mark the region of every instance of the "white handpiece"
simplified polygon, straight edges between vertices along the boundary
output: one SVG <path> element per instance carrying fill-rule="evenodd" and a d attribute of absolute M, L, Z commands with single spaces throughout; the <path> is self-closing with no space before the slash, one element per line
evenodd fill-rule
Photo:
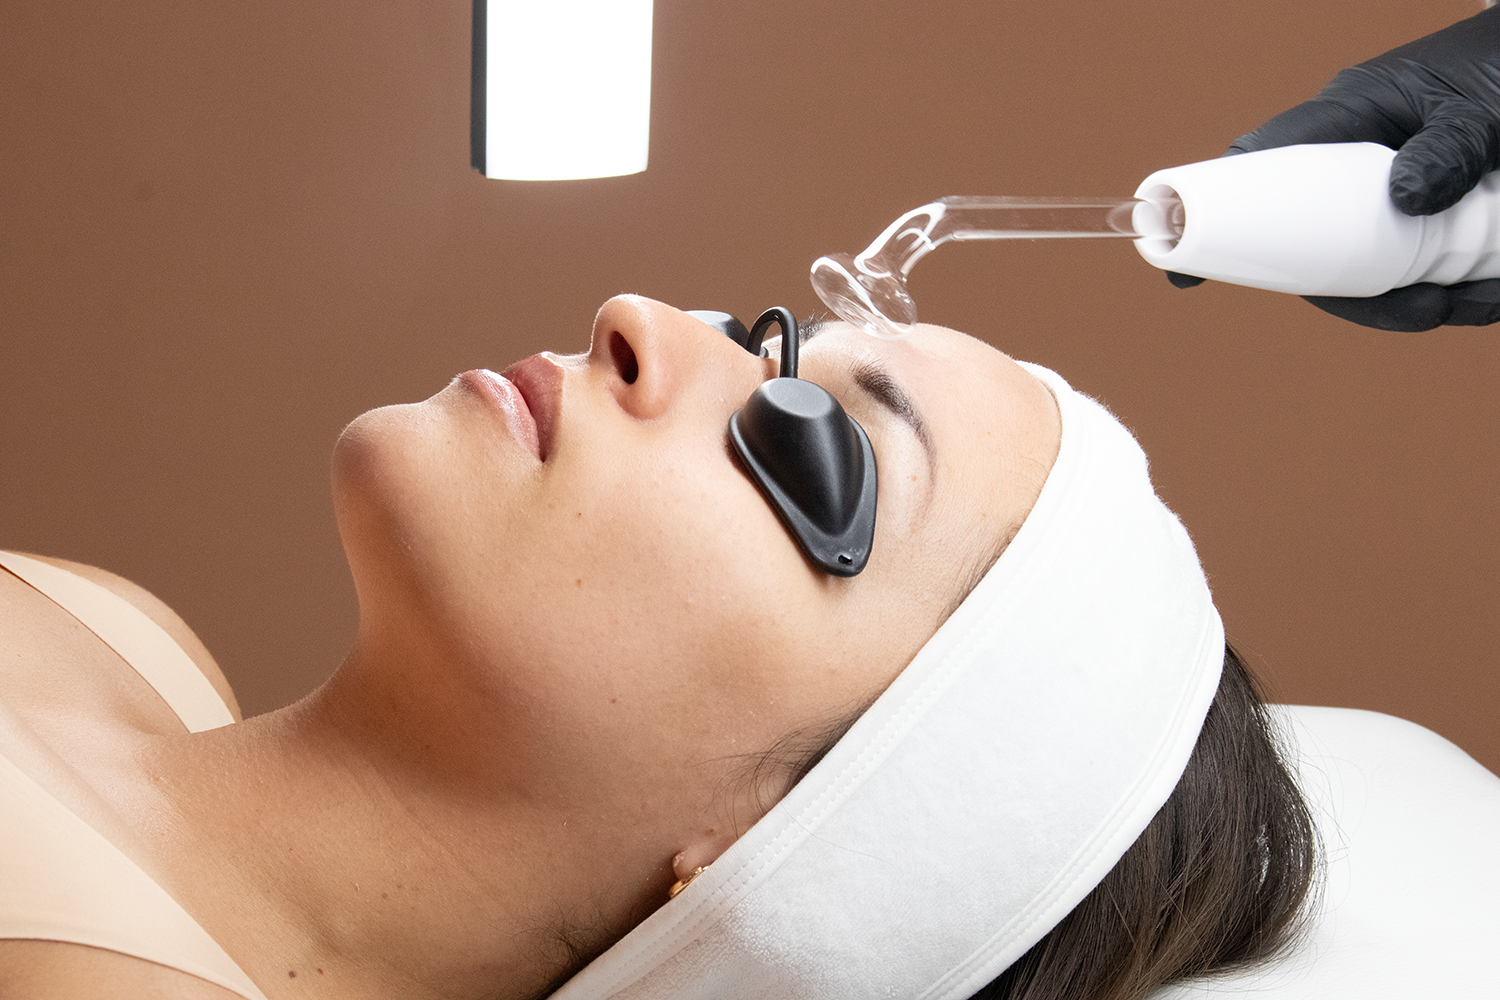
<path fill-rule="evenodd" d="M 1143 257 L 1158 268 L 1259 288 L 1296 294 L 1366 297 L 1418 282 L 1445 284 L 1500 276 L 1500 172 L 1491 173 L 1455 206 L 1434 216 L 1402 215 L 1389 198 L 1388 181 L 1394 150 L 1370 143 L 1289 146 L 1195 163 L 1154 172 L 1137 189 L 1132 225 L 1144 237 L 1134 241 Z"/>

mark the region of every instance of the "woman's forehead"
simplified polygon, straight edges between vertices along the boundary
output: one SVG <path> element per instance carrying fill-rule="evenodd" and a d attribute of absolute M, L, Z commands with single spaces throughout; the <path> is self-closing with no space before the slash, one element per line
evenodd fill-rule
<path fill-rule="evenodd" d="M 809 358 L 820 354 L 875 357 L 892 366 L 917 372 L 933 366 L 945 369 L 954 365 L 999 370 L 1002 365 L 1015 365 L 1006 355 L 983 341 L 957 330 L 936 325 L 920 324 L 911 334 L 893 339 L 874 337 L 841 320 L 815 321 L 803 335 L 803 351 Z"/>

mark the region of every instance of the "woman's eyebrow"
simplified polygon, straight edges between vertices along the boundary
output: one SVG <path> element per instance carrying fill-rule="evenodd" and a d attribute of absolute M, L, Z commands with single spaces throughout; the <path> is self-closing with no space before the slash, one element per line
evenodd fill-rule
<path fill-rule="evenodd" d="M 851 372 L 852 380 L 877 403 L 907 424 L 922 445 L 927 455 L 929 468 L 936 470 L 936 451 L 930 432 L 923 418 L 901 386 L 894 380 L 887 370 L 874 361 L 866 360 L 856 365 Z M 799 347 L 824 331 L 828 322 L 824 316 L 816 315 L 808 318 L 799 325 Z"/>
<path fill-rule="evenodd" d="M 799 347 L 805 344 L 823 331 L 828 323 L 824 315 L 813 315 L 804 319 L 798 326 L 798 341 Z"/>
<path fill-rule="evenodd" d="M 866 360 L 855 365 L 851 371 L 851 377 L 855 384 L 866 393 L 878 404 L 907 424 L 922 445 L 927 455 L 929 466 L 935 469 L 936 463 L 935 447 L 927 425 L 907 394 L 885 369 L 875 362 Z"/>

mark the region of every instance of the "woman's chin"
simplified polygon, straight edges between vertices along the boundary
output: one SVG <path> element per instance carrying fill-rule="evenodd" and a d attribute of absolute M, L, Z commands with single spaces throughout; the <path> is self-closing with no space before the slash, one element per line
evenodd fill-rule
<path fill-rule="evenodd" d="M 356 515 L 378 498 L 391 494 L 411 463 L 410 403 L 384 407 L 363 413 L 344 428 L 334 446 L 331 468 L 331 481 L 335 511 L 342 529 L 347 515 Z"/>
<path fill-rule="evenodd" d="M 334 512 L 343 545 L 364 604 L 365 586 L 371 573 L 380 577 L 410 577 L 412 561 L 425 547 L 420 538 L 427 526 L 444 523 L 443 502 L 452 473 L 443 471 L 453 461 L 445 453 L 445 436 L 419 404 L 400 404 L 368 411 L 351 422 L 341 433 L 332 455 L 331 480 Z"/>

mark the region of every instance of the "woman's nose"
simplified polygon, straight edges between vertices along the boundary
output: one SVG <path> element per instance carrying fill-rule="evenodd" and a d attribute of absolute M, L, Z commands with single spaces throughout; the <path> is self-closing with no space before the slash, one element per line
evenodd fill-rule
<path fill-rule="evenodd" d="M 589 362 L 603 370 L 611 391 L 623 409 L 639 419 L 652 419 L 664 414 L 683 390 L 693 383 L 696 375 L 725 372 L 741 359 L 748 367 L 760 361 L 697 319 L 664 304 L 636 295 L 613 297 L 602 306 L 595 319 Z"/>

